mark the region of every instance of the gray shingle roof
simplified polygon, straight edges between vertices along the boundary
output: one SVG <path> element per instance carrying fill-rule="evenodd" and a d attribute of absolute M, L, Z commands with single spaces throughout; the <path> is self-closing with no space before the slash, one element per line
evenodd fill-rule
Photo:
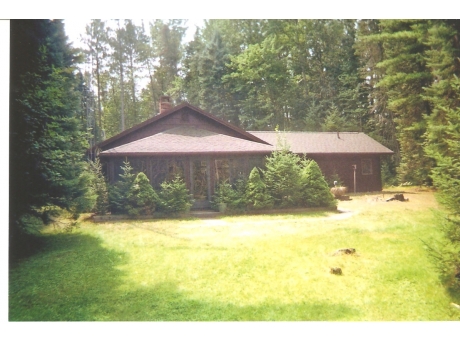
<path fill-rule="evenodd" d="M 292 152 L 303 154 L 350 154 L 354 153 L 361 154 L 392 154 L 393 152 L 364 133 L 352 132 L 341 132 L 338 134 L 335 132 L 290 132 L 256 131 L 249 131 L 250 133 L 271 144 L 276 147 L 279 139 L 285 140 Z"/>
<path fill-rule="evenodd" d="M 153 155 L 196 154 L 223 153 L 227 154 L 236 153 L 260 153 L 269 154 L 274 148 L 273 146 L 217 133 L 193 127 L 179 126 L 151 136 L 103 151 L 99 155 Z"/>

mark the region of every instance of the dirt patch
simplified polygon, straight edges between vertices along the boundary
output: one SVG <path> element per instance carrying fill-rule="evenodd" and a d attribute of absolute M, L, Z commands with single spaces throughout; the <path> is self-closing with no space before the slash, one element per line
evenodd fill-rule
<path fill-rule="evenodd" d="M 349 218 L 359 213 L 356 211 L 347 210 L 343 209 L 339 209 L 341 210 L 337 210 L 341 213 L 331 215 L 326 218 L 328 220 L 341 220 Z"/>

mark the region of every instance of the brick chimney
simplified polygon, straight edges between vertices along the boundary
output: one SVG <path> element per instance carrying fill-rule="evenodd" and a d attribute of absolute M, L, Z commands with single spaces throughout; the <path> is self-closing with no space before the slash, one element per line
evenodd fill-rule
<path fill-rule="evenodd" d="M 160 96 L 159 110 L 159 114 L 160 114 L 170 109 L 171 107 L 171 97 L 169 96 L 163 95 L 165 96 Z"/>

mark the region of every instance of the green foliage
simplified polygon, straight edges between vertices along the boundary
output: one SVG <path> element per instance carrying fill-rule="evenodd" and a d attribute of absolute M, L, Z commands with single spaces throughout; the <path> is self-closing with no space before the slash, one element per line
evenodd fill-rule
<path fill-rule="evenodd" d="M 381 160 L 381 176 L 383 185 L 388 186 L 393 186 L 398 185 L 398 180 L 396 176 L 396 169 L 394 161 L 395 160 L 391 158 L 393 157 L 382 157 Z"/>
<path fill-rule="evenodd" d="M 185 212 L 191 208 L 192 202 L 190 201 L 191 197 L 189 190 L 186 187 L 186 185 L 182 178 L 178 175 L 171 181 L 166 181 L 161 184 L 161 189 L 159 193 L 159 199 L 158 210 L 165 213 L 169 214 L 174 213 Z"/>
<path fill-rule="evenodd" d="M 267 158 L 264 172 L 265 182 L 269 194 L 273 197 L 275 207 L 286 207 L 299 205 L 301 203 L 302 195 L 302 185 L 300 177 L 301 175 L 301 159 L 298 155 L 294 154 L 287 150 L 284 149 L 275 151 Z"/>
<path fill-rule="evenodd" d="M 441 277 L 442 281 L 450 291 L 456 291 L 460 290 L 460 221 L 458 217 L 446 217 L 440 213 L 437 213 L 437 228 L 440 228 L 444 234 L 444 238 L 442 240 L 428 243 L 424 242 L 427 247 L 428 247 L 430 255 L 433 257 Z"/>
<path fill-rule="evenodd" d="M 127 159 L 120 168 L 124 171 L 120 176 L 121 180 L 118 181 L 109 187 L 109 201 L 110 205 L 111 213 L 115 214 L 122 213 L 126 213 L 128 205 L 128 193 L 132 186 L 136 176 L 132 173 L 133 169 Z"/>
<path fill-rule="evenodd" d="M 311 160 L 305 163 L 303 168 L 301 172 L 301 181 L 303 194 L 302 201 L 306 206 L 311 207 L 319 207 L 323 206 L 326 207 L 333 206 L 337 204 L 337 202 L 334 198 L 326 181 L 318 165 L 315 161 Z"/>
<path fill-rule="evenodd" d="M 77 57 L 67 44 L 62 20 L 11 20 L 11 56 L 10 117 L 10 145 L 11 149 L 10 160 L 10 234 L 20 229 L 22 225 L 20 218 L 26 214 L 38 215 L 47 207 L 56 206 L 64 209 L 81 208 L 74 202 L 85 194 L 84 179 L 81 175 L 84 168 L 83 157 L 87 147 L 86 138 L 78 118 L 80 97 L 77 91 L 77 83 L 74 73 Z"/>
<path fill-rule="evenodd" d="M 247 200 L 249 209 L 269 209 L 274 206 L 274 202 L 273 198 L 269 194 L 265 184 L 260 175 L 259 169 L 256 167 L 254 167 L 249 176 L 247 184 L 246 195 L 245 195 Z"/>
<path fill-rule="evenodd" d="M 382 60 L 376 66 L 381 69 L 384 76 L 375 86 L 385 91 L 386 105 L 394 114 L 394 122 L 396 126 L 396 136 L 400 145 L 401 160 L 397 170 L 401 182 L 411 182 L 418 185 L 430 183 L 429 173 L 432 166 L 432 160 L 426 156 L 423 149 L 424 135 L 427 125 L 424 114 L 430 112 L 429 104 L 423 96 L 425 87 L 429 86 L 434 79 L 426 65 L 426 61 L 423 57 L 428 49 L 424 41 L 429 24 L 428 20 L 382 20 L 380 24 L 380 32 L 368 37 L 369 42 L 377 42 L 383 49 Z"/>
<path fill-rule="evenodd" d="M 70 209 L 76 218 L 78 214 L 91 212 L 94 210 L 98 197 L 95 191 L 94 187 L 96 175 L 93 173 L 91 163 L 87 162 L 84 169 L 79 177 L 79 188 L 86 191 L 80 196 L 75 198 Z"/>
<path fill-rule="evenodd" d="M 79 178 L 79 186 L 83 191 L 82 195 L 74 199 L 70 209 L 75 219 L 77 219 L 80 213 L 87 212 L 94 212 L 103 215 L 107 213 L 109 206 L 109 195 L 107 183 L 102 171 L 102 166 L 98 157 L 94 162 L 90 161 L 85 163 L 85 167 Z"/>
<path fill-rule="evenodd" d="M 152 215 L 154 212 L 159 201 L 158 196 L 151 185 L 149 180 L 147 176 L 142 172 L 137 174 L 137 175 L 129 191 L 127 197 L 128 203 L 126 207 L 128 215 Z"/>
<path fill-rule="evenodd" d="M 460 289 L 460 279 L 455 279 L 454 276 L 460 274 L 460 78 L 460 66 L 458 62 L 460 58 L 460 47 L 458 38 L 460 34 L 460 24 L 458 20 L 440 20 L 432 22 L 432 26 L 428 29 L 427 43 L 431 48 L 427 55 L 427 64 L 436 80 L 431 86 L 426 89 L 425 99 L 430 102 L 433 111 L 424 117 L 428 124 L 425 136 L 426 144 L 424 148 L 427 155 L 435 161 L 435 165 L 431 171 L 434 186 L 438 188 L 438 201 L 444 205 L 449 213 L 448 217 L 441 222 L 447 241 L 439 251 L 439 260 L 444 276 L 448 279 L 451 286 Z"/>
<path fill-rule="evenodd" d="M 333 105 L 331 109 L 328 113 L 328 114 L 324 120 L 324 122 L 322 126 L 323 131 L 334 131 L 332 132 L 346 131 L 345 128 L 345 120 L 340 115 L 337 107 Z"/>
<path fill-rule="evenodd" d="M 334 170 L 334 171 L 326 180 L 327 183 L 330 188 L 334 187 L 335 186 L 334 183 L 335 181 L 337 183 L 337 187 L 346 186 L 337 173 L 338 172 Z"/>
<path fill-rule="evenodd" d="M 93 174 L 93 179 L 91 185 L 92 190 L 93 188 L 93 193 L 97 196 L 96 201 L 94 208 L 94 211 L 98 214 L 104 215 L 107 211 L 109 206 L 109 200 L 107 184 L 104 176 L 102 172 L 102 166 L 98 157 L 94 162 L 90 162 L 91 170 Z"/>
<path fill-rule="evenodd" d="M 222 182 L 216 187 L 216 191 L 213 198 L 212 205 L 215 209 L 218 209 L 220 204 L 225 204 L 228 210 L 235 212 L 240 212 L 246 209 L 247 205 L 246 192 L 247 181 L 243 179 L 238 179 L 233 185 L 227 182 Z"/>

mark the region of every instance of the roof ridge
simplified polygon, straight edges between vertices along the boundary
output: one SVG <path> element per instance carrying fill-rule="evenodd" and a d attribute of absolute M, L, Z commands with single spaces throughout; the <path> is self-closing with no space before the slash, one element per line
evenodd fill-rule
<path fill-rule="evenodd" d="M 268 130 L 262 131 L 252 130 L 248 130 L 248 132 L 261 133 L 281 133 L 279 134 L 286 133 L 303 133 L 322 134 L 337 134 L 337 131 L 319 132 L 321 131 L 272 131 Z M 368 135 L 363 132 L 355 131 L 339 131 L 340 134 L 363 134 Z"/>

